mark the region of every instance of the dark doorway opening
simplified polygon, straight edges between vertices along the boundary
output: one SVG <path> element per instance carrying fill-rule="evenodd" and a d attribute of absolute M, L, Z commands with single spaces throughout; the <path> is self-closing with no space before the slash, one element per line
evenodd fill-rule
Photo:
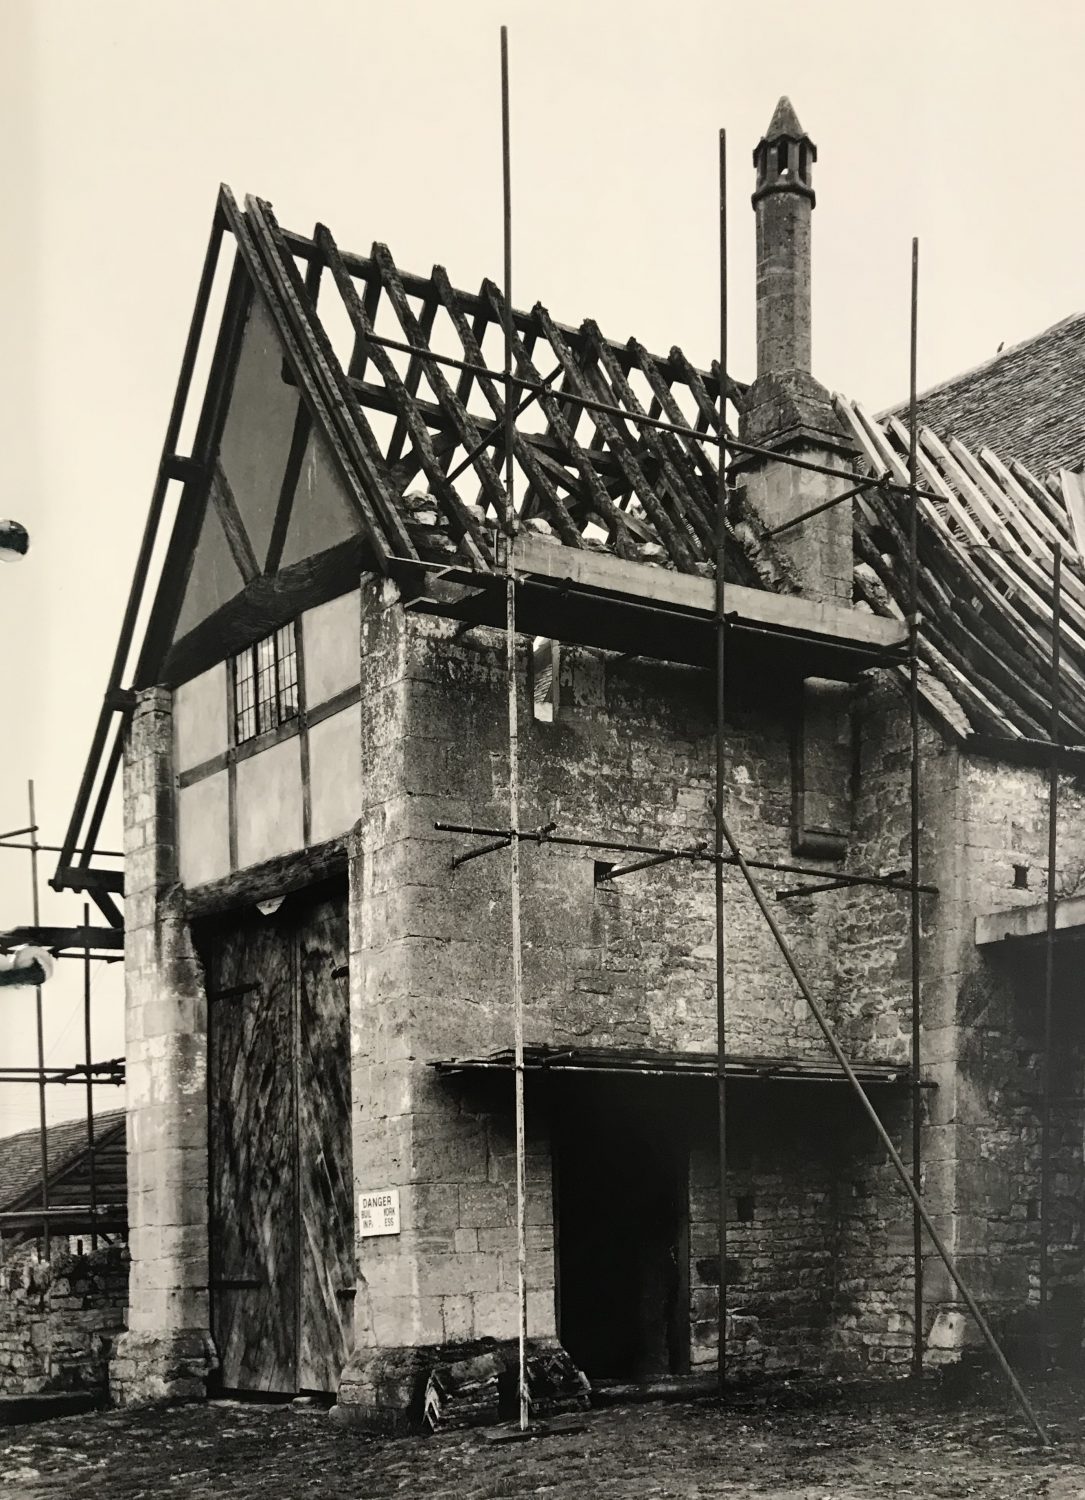
<path fill-rule="evenodd" d="M 221 1390 L 287 1396 L 301 1391 L 334 1392 L 350 1350 L 354 1281 L 346 892 L 341 882 L 296 894 L 266 917 L 252 908 L 206 924 L 196 934 L 205 968 L 208 1015 L 209 1229 L 211 1322 L 220 1364 Z"/>
<path fill-rule="evenodd" d="M 572 1358 L 592 1379 L 640 1381 L 689 1372 L 688 1146 L 680 1098 L 666 1081 L 651 1079 L 616 1079 L 594 1076 L 564 1081 L 554 1092 L 556 1147 L 555 1187 L 558 1260 L 557 1292 L 559 1337 Z"/>

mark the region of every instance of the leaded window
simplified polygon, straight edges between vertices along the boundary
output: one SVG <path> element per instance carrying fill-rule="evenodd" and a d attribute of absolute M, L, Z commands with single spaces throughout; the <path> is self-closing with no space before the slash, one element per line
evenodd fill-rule
<path fill-rule="evenodd" d="M 241 743 L 297 717 L 299 707 L 295 624 L 290 623 L 234 657 L 234 705 L 236 742 Z"/>

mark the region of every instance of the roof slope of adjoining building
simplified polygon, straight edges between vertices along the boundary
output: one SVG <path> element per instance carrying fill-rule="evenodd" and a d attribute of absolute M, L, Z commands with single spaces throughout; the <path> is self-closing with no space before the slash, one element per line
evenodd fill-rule
<path fill-rule="evenodd" d="M 40 1131 L 35 1128 L 0 1139 L 0 1211 L 22 1207 L 29 1195 L 40 1194 L 41 1182 Z M 87 1125 L 85 1115 L 55 1123 L 47 1128 L 46 1135 L 50 1184 L 66 1174 L 88 1154 Z M 115 1146 L 124 1129 L 125 1109 L 97 1112 L 94 1117 L 96 1155 Z"/>
<path fill-rule="evenodd" d="M 920 499 L 917 522 L 921 655 L 930 673 L 949 690 L 966 715 L 971 733 L 1012 741 L 1047 739 L 1050 729 L 1054 557 L 1061 550 L 1060 687 L 1062 742 L 1085 744 L 1085 578 L 1077 516 L 1083 499 L 1065 475 L 1050 475 L 1043 484 L 1020 462 L 1005 463 L 988 447 L 975 454 L 957 439 L 945 442 L 927 426 L 918 430 L 918 485 L 939 500 Z M 877 611 L 906 615 L 910 597 L 907 499 L 871 489 L 856 501 L 856 595 Z M 868 472 L 907 481 L 909 433 L 898 417 L 874 420 L 858 404 L 836 397 L 836 410 L 865 456 Z"/>
<path fill-rule="evenodd" d="M 1085 311 L 1068 317 L 1038 335 L 1000 351 L 995 357 L 919 395 L 918 412 L 921 423 L 939 432 L 944 440 L 957 439 L 972 448 L 990 447 L 1008 460 L 1017 460 L 1041 475 L 1059 467 L 1073 469 L 1085 462 L 1085 316 Z M 902 419 L 907 413 L 903 405 L 894 411 Z"/>

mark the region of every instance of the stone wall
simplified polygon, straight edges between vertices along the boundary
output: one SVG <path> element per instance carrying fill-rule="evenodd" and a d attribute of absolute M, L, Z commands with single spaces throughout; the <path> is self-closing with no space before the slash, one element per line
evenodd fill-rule
<path fill-rule="evenodd" d="M 151 688 L 142 693 L 132 718 L 124 765 L 126 916 L 125 966 L 129 1241 L 132 1267 L 127 1333 L 119 1340 L 111 1371 L 112 1394 L 120 1402 L 202 1395 L 214 1358 L 208 1330 L 206 1000 L 178 883 L 175 828 L 171 696 L 167 689 Z"/>
<path fill-rule="evenodd" d="M 360 1242 L 355 1357 L 339 1393 L 344 1404 L 394 1406 L 398 1377 L 390 1350 L 427 1347 L 453 1337 L 510 1337 L 516 1330 L 511 1078 L 486 1088 L 435 1076 L 431 1062 L 510 1048 L 508 862 L 502 853 L 449 869 L 470 841 L 434 831 L 436 821 L 503 827 L 509 819 L 504 639 L 484 629 L 456 638 L 454 624 L 402 614 L 388 585 L 363 590 L 363 817 L 351 863 L 356 1189 L 400 1187 L 402 1235 Z M 714 910 L 711 869 L 679 863 L 598 885 L 599 865 L 622 857 L 550 845 L 522 850 L 525 1029 L 527 1043 L 711 1050 L 715 1045 Z M 561 653 L 560 709 L 553 723 L 533 717 L 525 642 L 519 667 L 523 827 L 556 821 L 559 832 L 682 847 L 710 840 L 714 713 L 709 673 L 567 647 Z M 766 1140 L 746 1135 L 747 1158 L 733 1161 L 737 1195 L 754 1202 L 752 1218 L 734 1223 L 736 1342 L 751 1365 L 777 1369 L 831 1357 L 834 1319 L 856 1317 L 841 1184 L 863 1179 L 870 1131 L 832 1086 L 815 1087 L 779 1118 L 782 1084 L 772 1094 Z M 776 681 L 744 682 L 731 693 L 728 714 L 729 818 L 751 856 L 791 861 L 792 747 L 799 693 Z M 760 914 L 733 870 L 727 870 L 729 1046 L 736 1053 L 825 1057 L 826 1048 Z M 863 1058 L 900 1061 L 906 1054 L 909 992 L 899 953 L 866 1007 L 842 979 L 841 914 L 858 928 L 861 906 L 828 896 L 780 905 L 779 919 L 819 997 Z M 529 1115 L 530 1328 L 543 1337 L 553 1333 L 555 1299 L 550 1161 L 545 1110 Z M 715 1240 L 711 1158 L 694 1154 L 690 1196 L 690 1289 L 694 1362 L 713 1358 Z M 894 1346 L 910 1295 L 894 1253 L 855 1347 Z M 893 895 L 878 910 L 873 931 L 907 933 L 907 908 Z M 863 869 L 876 835 L 858 824 L 847 858 Z M 901 780 L 895 745 L 886 752 L 885 778 Z M 893 1200 L 882 1216 L 896 1234 L 902 1210 Z M 876 868 L 899 867 L 897 847 Z"/>
<path fill-rule="evenodd" d="M 957 1150 L 960 1256 L 975 1290 L 991 1306 L 1012 1339 L 1028 1339 L 1034 1329 L 1039 1290 L 1040 1111 L 1044 1014 L 1044 946 L 1016 950 L 1010 945 L 982 950 L 967 942 L 958 991 L 959 1071 Z M 1048 808 L 1047 774 L 1041 771 L 972 759 L 962 761 L 963 842 L 967 883 L 961 905 L 970 916 L 1020 905 L 1036 906 L 1046 900 Z M 1056 1107 L 1052 1115 L 1051 1306 L 1054 1338 L 1062 1359 L 1077 1359 L 1081 1346 L 1085 1219 L 1082 1197 L 1082 1111 L 1071 1103 Z M 1060 946 L 1054 977 L 1052 1093 L 1065 1101 L 1085 1096 L 1085 1033 L 1080 1004 L 1079 960 Z M 1080 886 L 1085 865 L 1085 789 L 1077 777 L 1060 778 L 1056 896 L 1069 895 Z M 1017 887 L 1015 866 L 1026 866 L 1027 887 Z"/>
<path fill-rule="evenodd" d="M 126 1247 L 108 1246 L 84 1255 L 55 1250 L 49 1262 L 21 1254 L 0 1270 L 0 1394 L 31 1394 L 45 1391 L 106 1390 L 108 1382 L 108 1362 L 114 1339 L 123 1330 L 128 1288 L 128 1255 Z"/>
<path fill-rule="evenodd" d="M 839 1134 L 848 1106 L 836 1088 L 797 1084 L 757 1085 L 731 1084 L 728 1117 L 728 1369 L 737 1374 L 778 1371 L 825 1362 L 836 1278 Z M 689 1164 L 691 1357 L 694 1368 L 715 1365 L 718 1353 L 718 1298 L 717 1161 L 714 1118 L 701 1121 Z"/>

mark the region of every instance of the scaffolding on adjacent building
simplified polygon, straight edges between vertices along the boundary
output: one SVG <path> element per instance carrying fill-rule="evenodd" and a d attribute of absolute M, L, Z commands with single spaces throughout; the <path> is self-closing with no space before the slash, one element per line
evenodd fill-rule
<path fill-rule="evenodd" d="M 92 1045 L 92 961 L 108 963 L 122 960 L 123 933 L 116 928 L 92 929 L 88 903 L 83 903 L 83 925 L 71 929 L 42 925 L 38 860 L 41 852 L 60 852 L 59 847 L 40 843 L 35 802 L 34 780 L 27 784 L 28 824 L 0 835 L 0 848 L 29 854 L 31 926 L 0 932 L 0 950 L 28 943 L 51 950 L 55 958 L 77 960 L 82 966 L 83 1061 L 68 1066 L 46 1064 L 45 1019 L 42 974 L 34 985 L 36 1065 L 30 1066 L 0 1064 L 0 1084 L 19 1086 L 36 1085 L 38 1098 L 40 1206 L 0 1210 L 0 1263 L 5 1229 L 24 1237 L 39 1227 L 43 1252 L 48 1260 L 55 1225 L 62 1220 L 65 1233 L 88 1233 L 92 1251 L 97 1248 L 100 1227 L 116 1228 L 116 1205 L 109 1205 L 105 1213 L 100 1210 L 97 1177 L 94 1102 L 94 1087 L 124 1086 L 124 1058 L 94 1061 Z M 47 1102 L 47 1087 L 83 1084 L 85 1091 L 86 1154 L 89 1192 L 87 1204 L 55 1206 L 50 1202 L 49 1126 Z M 99 855 L 120 858 L 118 851 L 100 850 Z"/>

